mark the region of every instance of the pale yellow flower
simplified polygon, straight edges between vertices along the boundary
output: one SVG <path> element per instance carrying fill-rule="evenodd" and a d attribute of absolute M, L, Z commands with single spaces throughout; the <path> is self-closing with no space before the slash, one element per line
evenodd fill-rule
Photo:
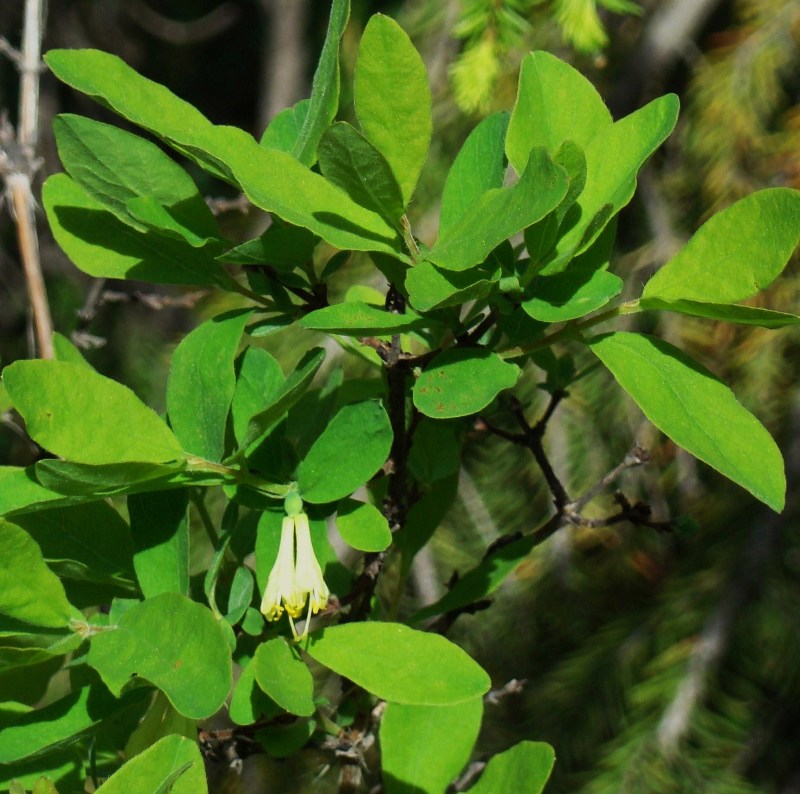
<path fill-rule="evenodd" d="M 315 555 L 311 540 L 308 516 L 300 509 L 283 519 L 278 554 L 269 576 L 261 605 L 261 611 L 267 619 L 273 621 L 279 619 L 285 610 L 289 617 L 293 632 L 297 635 L 294 628 L 294 620 L 302 615 L 308 598 L 309 607 L 304 633 L 308 631 L 310 617 L 324 608 L 327 604 L 330 593 Z"/>

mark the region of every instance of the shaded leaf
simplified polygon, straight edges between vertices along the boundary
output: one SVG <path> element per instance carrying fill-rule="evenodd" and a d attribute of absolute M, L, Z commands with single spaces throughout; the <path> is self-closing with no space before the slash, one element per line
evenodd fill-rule
<path fill-rule="evenodd" d="M 328 180 L 342 189 L 358 204 L 376 212 L 396 226 L 404 211 L 403 201 L 399 186 L 386 159 L 360 132 L 345 122 L 338 122 L 328 129 L 322 139 L 318 152 L 320 169 Z"/>
<path fill-rule="evenodd" d="M 230 278 L 211 253 L 204 249 L 195 247 L 183 240 L 173 239 L 153 231 L 140 231 L 121 221 L 66 174 L 55 174 L 47 179 L 42 189 L 42 201 L 56 242 L 77 268 L 91 276 L 124 279 L 131 279 L 168 284 L 193 284 L 215 286 L 225 289 L 229 287 Z"/>
<path fill-rule="evenodd" d="M 128 496 L 131 533 L 134 547 L 133 564 L 142 593 L 146 599 L 167 592 L 189 595 L 189 544 L 188 489 L 154 491 Z"/>

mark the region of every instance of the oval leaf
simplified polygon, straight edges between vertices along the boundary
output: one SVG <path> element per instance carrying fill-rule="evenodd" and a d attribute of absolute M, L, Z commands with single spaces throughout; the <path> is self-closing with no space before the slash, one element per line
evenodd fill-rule
<path fill-rule="evenodd" d="M 392 429 L 386 412 L 379 401 L 371 400 L 345 406 L 335 415 L 322 434 L 314 443 L 299 466 L 296 473 L 300 494 L 304 500 L 313 503 L 323 503 L 337 500 L 349 495 L 373 476 L 387 460 L 392 442 Z"/>
<path fill-rule="evenodd" d="M 592 83 L 573 67 L 547 52 L 537 51 L 526 55 L 521 64 L 517 97 L 509 125 L 505 145 L 509 160 L 519 174 L 523 172 L 532 148 L 542 145 L 553 154 L 565 140 L 572 140 L 583 148 L 603 129 L 611 126 L 613 118 Z"/>
<path fill-rule="evenodd" d="M 259 645 L 253 658 L 247 669 L 253 668 L 255 680 L 261 689 L 280 706 L 290 713 L 302 716 L 309 716 L 315 712 L 313 697 L 313 679 L 307 666 L 283 637 L 277 637 Z"/>
<path fill-rule="evenodd" d="M 361 301 L 348 301 L 311 312 L 300 320 L 300 325 L 307 329 L 352 336 L 366 336 L 402 333 L 422 327 L 430 322 L 413 312 L 398 314 L 389 312 Z"/>
<path fill-rule="evenodd" d="M 510 115 L 505 111 L 490 115 L 478 124 L 467 138 L 451 167 L 444 186 L 441 202 L 440 221 L 440 235 L 446 229 L 460 219 L 478 200 L 487 191 L 502 187 L 505 175 L 504 143 Z"/>
<path fill-rule="evenodd" d="M 437 355 L 420 376 L 413 389 L 413 401 L 417 408 L 424 414 L 433 418 L 451 418 L 470 415 L 483 409 L 502 391 L 515 385 L 520 373 L 518 366 L 504 361 L 497 355 L 487 350 L 476 348 L 455 348 Z"/>
<path fill-rule="evenodd" d="M 744 488 L 779 513 L 784 505 L 786 484 L 782 456 L 773 439 L 757 419 L 738 402 L 732 391 L 707 370 L 680 350 L 661 340 L 645 335 L 626 332 L 616 332 L 596 337 L 588 342 L 591 349 L 612 373 L 619 384 L 631 396 L 651 422 L 680 446 Z"/>
<path fill-rule="evenodd" d="M 164 737 L 128 761 L 96 790 L 100 794 L 134 794 L 138 792 L 153 792 L 153 794 L 204 794 L 208 791 L 204 763 L 196 741 L 185 737 L 172 734 Z"/>
<path fill-rule="evenodd" d="M 448 270 L 463 271 L 482 263 L 497 246 L 507 239 L 540 220 L 558 206 L 567 193 L 569 182 L 566 171 L 552 160 L 544 148 L 538 148 L 532 152 L 526 168 L 516 184 L 487 191 L 455 223 L 445 228 L 426 258 L 433 263 Z"/>
<path fill-rule="evenodd" d="M 672 301 L 681 299 L 722 303 L 733 303 L 755 295 L 769 285 L 782 271 L 800 240 L 800 191 L 784 188 L 773 188 L 753 193 L 713 216 L 699 229 L 680 252 L 656 272 L 644 288 L 643 297 Z"/>
<path fill-rule="evenodd" d="M 227 418 L 236 385 L 234 361 L 243 331 L 252 312 L 239 310 L 222 314 L 203 323 L 183 338 L 173 354 L 167 389 L 167 405 L 171 427 L 186 451 L 212 462 L 221 462 L 224 452 Z"/>
<path fill-rule="evenodd" d="M 434 794 L 445 791 L 468 762 L 479 731 L 483 712 L 482 697 L 449 706 L 411 706 L 388 702 L 380 727 L 381 763 L 386 794 L 408 794 L 412 792 L 430 792 Z"/>
<path fill-rule="evenodd" d="M 0 520 L 0 613 L 21 621 L 43 627 L 58 628 L 66 627 L 75 611 L 68 601 L 63 586 L 58 578 L 46 565 L 40 548 L 27 532 L 16 525 Z"/>
<path fill-rule="evenodd" d="M 470 790 L 473 794 L 497 794 L 501 792 L 519 792 L 519 794 L 541 794 L 551 774 L 555 761 L 555 753 L 551 745 L 541 742 L 523 741 L 506 751 L 491 758 L 479 780 Z"/>
<path fill-rule="evenodd" d="M 92 276 L 125 279 L 135 279 L 157 283 L 215 285 L 226 289 L 230 278 L 208 250 L 195 247 L 182 240 L 173 239 L 153 231 L 139 231 L 124 223 L 66 174 L 55 174 L 47 179 L 42 190 L 42 199 L 51 229 L 58 245 L 79 269 Z"/>
<path fill-rule="evenodd" d="M 342 189 L 357 203 L 380 214 L 390 223 L 397 224 L 404 211 L 400 188 L 384 156 L 360 133 L 353 127 L 345 122 L 338 122 L 327 131 L 320 144 L 318 152 L 320 169 L 328 180 Z"/>
<path fill-rule="evenodd" d="M 357 117 L 366 137 L 384 156 L 401 189 L 404 206 L 408 204 L 425 161 L 432 132 L 431 96 L 424 64 L 408 36 L 396 22 L 387 16 L 376 14 L 370 18 L 360 42 L 354 78 L 354 100 Z"/>
<path fill-rule="evenodd" d="M 99 633 L 92 638 L 87 662 L 98 671 L 109 689 L 117 695 L 133 675 L 146 679 L 163 691 L 178 712 L 191 719 L 204 719 L 215 713 L 225 701 L 231 685 L 231 659 L 227 641 L 220 626 L 209 609 L 177 593 L 164 593 L 135 605 L 121 616 L 116 629 Z"/>
<path fill-rule="evenodd" d="M 373 505 L 350 499 L 346 499 L 339 503 L 337 510 L 336 525 L 343 540 L 351 547 L 362 551 L 377 552 L 385 550 L 392 543 L 392 535 L 387 520 L 381 512 Z"/>
<path fill-rule="evenodd" d="M 23 417 L 30 436 L 44 448 L 57 455 L 79 463 L 102 464 L 133 461 L 160 463 L 184 457 L 184 453 L 175 437 L 164 422 L 127 387 L 101 375 L 82 365 L 52 360 L 16 361 L 3 370 L 3 382 L 16 408 Z"/>
<path fill-rule="evenodd" d="M 307 652 L 312 658 L 382 699 L 408 705 L 452 705 L 474 699 L 489 690 L 490 682 L 488 674 L 459 647 L 440 635 L 414 630 L 400 624 L 371 622 L 346 624 L 327 628 L 311 634 Z"/>

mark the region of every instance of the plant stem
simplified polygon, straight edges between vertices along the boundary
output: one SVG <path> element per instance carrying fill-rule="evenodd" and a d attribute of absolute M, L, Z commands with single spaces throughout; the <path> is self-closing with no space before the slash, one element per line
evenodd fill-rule
<path fill-rule="evenodd" d="M 565 339 L 578 337 L 584 331 L 596 325 L 619 316 L 637 313 L 640 312 L 639 299 L 624 303 L 578 322 L 571 321 L 567 323 L 558 330 L 526 344 L 500 351 L 497 351 L 501 358 L 506 359 L 516 358 L 551 346 L 556 343 Z"/>

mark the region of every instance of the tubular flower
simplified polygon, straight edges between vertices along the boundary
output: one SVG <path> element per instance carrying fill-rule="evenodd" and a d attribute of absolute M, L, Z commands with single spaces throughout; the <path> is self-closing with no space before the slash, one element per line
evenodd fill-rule
<path fill-rule="evenodd" d="M 329 596 L 329 590 L 325 582 L 311 542 L 308 516 L 300 510 L 283 518 L 278 555 L 269 576 L 261 605 L 261 611 L 268 620 L 277 620 L 285 610 L 288 614 L 294 632 L 294 620 L 302 615 L 308 598 L 309 603 L 308 618 L 325 607 Z M 309 630 L 307 619 L 305 631 Z"/>

